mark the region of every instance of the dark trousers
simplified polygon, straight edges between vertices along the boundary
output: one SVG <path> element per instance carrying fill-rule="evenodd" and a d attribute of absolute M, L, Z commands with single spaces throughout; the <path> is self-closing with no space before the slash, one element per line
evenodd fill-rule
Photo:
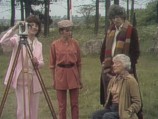
<path fill-rule="evenodd" d="M 92 114 L 92 118 L 90 119 L 119 119 L 118 108 L 118 104 L 113 104 L 109 107 L 111 108 L 100 110 L 97 111 Z"/>

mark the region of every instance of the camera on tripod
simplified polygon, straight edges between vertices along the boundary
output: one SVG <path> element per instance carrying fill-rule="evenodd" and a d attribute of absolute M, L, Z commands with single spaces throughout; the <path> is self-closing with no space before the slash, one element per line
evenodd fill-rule
<path fill-rule="evenodd" d="M 28 36 L 28 31 L 29 23 L 25 22 L 24 23 L 20 23 L 19 26 L 19 34 L 21 37 L 25 37 Z"/>

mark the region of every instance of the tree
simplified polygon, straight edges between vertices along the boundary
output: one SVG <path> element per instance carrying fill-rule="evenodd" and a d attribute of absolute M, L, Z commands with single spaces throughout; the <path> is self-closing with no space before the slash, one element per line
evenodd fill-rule
<path fill-rule="evenodd" d="M 157 7 L 156 12 L 156 23 L 158 23 L 158 1 L 157 3 L 156 6 L 157 4 L 156 9 Z"/>
<path fill-rule="evenodd" d="M 96 9 L 95 22 L 95 27 L 94 31 L 96 36 L 98 35 L 99 23 L 99 0 L 96 0 Z"/>
<path fill-rule="evenodd" d="M 129 20 L 129 0 L 127 0 L 127 20 Z"/>
<path fill-rule="evenodd" d="M 133 23 L 134 13 L 134 0 L 131 0 L 131 10 L 130 19 L 131 23 Z"/>
<path fill-rule="evenodd" d="M 45 0 L 45 13 L 44 17 L 45 15 L 44 19 L 45 17 L 44 30 L 44 34 L 46 37 L 49 33 L 49 22 L 50 24 L 49 19 L 49 7 L 50 1 L 49 0 Z"/>
<path fill-rule="evenodd" d="M 105 10 L 105 30 L 106 32 L 109 25 L 108 15 L 108 11 L 110 6 L 110 0 L 106 0 L 105 5 L 106 10 L 105 8 L 106 12 Z"/>
<path fill-rule="evenodd" d="M 95 10 L 95 6 L 93 5 L 82 5 L 78 6 L 79 10 L 77 12 L 77 13 L 82 14 L 85 19 L 86 26 L 89 27 L 90 21 L 91 21 L 90 17 L 94 14 Z"/>
<path fill-rule="evenodd" d="M 24 8 L 23 4 L 23 0 L 20 0 L 21 12 L 21 19 L 23 22 L 24 18 L 24 9 L 22 8 Z"/>
<path fill-rule="evenodd" d="M 114 0 L 114 4 L 120 5 L 119 4 L 119 0 Z"/>
<path fill-rule="evenodd" d="M 67 0 L 67 19 L 71 20 L 71 15 L 73 14 L 70 14 L 71 10 L 70 12 L 71 8 L 71 0 Z"/>
<path fill-rule="evenodd" d="M 15 0 L 11 0 L 11 20 L 10 25 L 13 26 L 14 26 L 15 16 Z"/>
<path fill-rule="evenodd" d="M 154 0 L 152 1 L 147 4 L 147 8 L 145 10 L 145 17 L 144 21 L 149 24 L 151 24 L 152 22 L 152 24 L 155 23 L 156 23 L 157 19 L 157 5 L 158 1 L 156 0 Z M 143 19 L 142 18 L 142 20 L 143 20 Z"/>
<path fill-rule="evenodd" d="M 33 1 L 29 0 L 24 0 L 25 4 L 25 18 L 26 18 L 30 15 L 31 11 L 32 7 L 31 9 L 31 2 Z"/>

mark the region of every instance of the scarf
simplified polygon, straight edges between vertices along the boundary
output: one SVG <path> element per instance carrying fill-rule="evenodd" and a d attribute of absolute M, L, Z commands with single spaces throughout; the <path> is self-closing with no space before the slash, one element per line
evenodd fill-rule
<path fill-rule="evenodd" d="M 117 36 L 116 37 L 116 45 L 114 53 L 114 56 L 118 54 L 124 54 L 129 55 L 129 50 L 131 38 L 132 27 L 130 23 L 127 21 L 125 21 L 125 22 L 121 28 Z M 116 29 L 114 25 L 112 27 L 111 26 L 109 30 L 108 28 L 107 35 L 105 45 L 106 49 L 105 50 L 105 58 L 103 63 L 104 65 L 104 70 L 108 70 L 106 71 L 107 73 L 110 69 L 112 64 L 112 47 L 114 40 Z"/>

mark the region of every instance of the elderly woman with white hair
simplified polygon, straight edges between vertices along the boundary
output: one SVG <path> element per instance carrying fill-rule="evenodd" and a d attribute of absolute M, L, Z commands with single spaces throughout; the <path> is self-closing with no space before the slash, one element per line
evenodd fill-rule
<path fill-rule="evenodd" d="M 116 75 L 110 81 L 108 85 L 107 94 L 107 99 L 105 105 L 105 109 L 94 112 L 92 116 L 92 119 L 138 119 L 137 114 L 139 111 L 141 107 L 141 101 L 139 87 L 137 82 L 133 76 L 127 72 L 130 70 L 131 66 L 130 58 L 127 56 L 123 54 L 119 54 L 113 57 L 113 71 Z"/>

